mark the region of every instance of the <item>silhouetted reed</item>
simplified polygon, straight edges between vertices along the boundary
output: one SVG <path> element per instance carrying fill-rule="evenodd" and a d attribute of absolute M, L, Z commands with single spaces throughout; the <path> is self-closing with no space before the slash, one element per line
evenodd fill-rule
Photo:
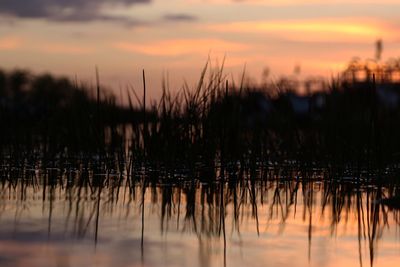
<path fill-rule="evenodd" d="M 206 64 L 194 89 L 185 84 L 181 90 L 173 90 L 163 81 L 160 100 L 146 105 L 145 75 L 143 71 L 144 92 L 142 100 L 135 88 L 127 88 L 128 107 L 117 105 L 115 98 L 101 86 L 99 73 L 97 72 L 96 97 L 90 97 L 91 88 L 63 78 L 54 78 L 49 75 L 34 76 L 24 71 L 0 72 L 0 123 L 5 126 L 0 135 L 1 155 L 2 161 L 15 167 L 20 166 L 26 161 L 32 165 L 41 163 L 47 167 L 62 168 L 69 166 L 77 168 L 78 164 L 91 165 L 95 168 L 105 165 L 107 169 L 116 169 L 120 173 L 127 170 L 131 180 L 135 179 L 137 170 L 148 168 L 173 180 L 176 175 L 196 175 L 209 181 L 228 176 L 237 171 L 238 166 L 245 166 L 244 170 L 252 172 L 260 166 L 293 166 L 305 168 L 323 167 L 343 175 L 350 171 L 355 177 L 367 172 L 385 174 L 397 168 L 400 146 L 398 122 L 400 118 L 400 88 L 398 77 L 398 61 L 391 61 L 385 65 L 373 65 L 369 62 L 352 61 L 342 76 L 329 82 L 319 79 L 310 79 L 302 84 L 292 78 L 283 78 L 274 82 L 266 82 L 261 86 L 252 86 L 241 81 L 237 87 L 234 81 L 228 81 L 222 67 L 213 68 Z M 297 86 L 304 86 L 306 95 L 296 94 Z"/>

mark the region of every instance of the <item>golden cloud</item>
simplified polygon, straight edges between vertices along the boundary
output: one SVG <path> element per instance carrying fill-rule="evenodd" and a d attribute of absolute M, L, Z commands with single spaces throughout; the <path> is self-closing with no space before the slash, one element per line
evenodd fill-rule
<path fill-rule="evenodd" d="M 339 41 L 343 42 L 350 41 L 361 41 L 382 38 L 386 40 L 393 40 L 396 36 L 396 31 L 394 27 L 385 23 L 379 21 L 365 20 L 351 20 L 329 19 L 323 19 L 319 20 L 275 21 L 260 21 L 238 22 L 206 26 L 207 28 L 215 31 L 224 32 L 253 33 L 259 34 L 268 33 L 289 39 L 305 41 Z"/>

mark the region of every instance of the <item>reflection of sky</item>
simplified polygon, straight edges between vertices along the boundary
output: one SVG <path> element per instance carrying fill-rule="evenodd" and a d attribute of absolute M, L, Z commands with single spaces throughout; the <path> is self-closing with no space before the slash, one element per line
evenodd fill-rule
<path fill-rule="evenodd" d="M 32 0 L 28 2 L 11 0 L 0 2 L 0 53 L 2 68 L 27 67 L 38 72 L 47 71 L 72 77 L 76 74 L 84 80 L 92 80 L 94 65 L 99 65 L 104 83 L 115 86 L 122 85 L 132 82 L 139 87 L 139 69 L 146 68 L 150 80 L 151 96 L 156 97 L 162 74 L 168 70 L 172 86 L 180 86 L 185 78 L 191 84 L 198 78 L 201 69 L 210 53 L 211 58 L 220 61 L 226 55 L 226 70 L 239 77 L 245 63 L 249 75 L 259 80 L 264 67 L 268 66 L 274 75 L 291 74 L 295 65 L 300 65 L 303 75 L 317 74 L 328 75 L 337 73 L 353 55 L 365 58 L 374 57 L 374 43 L 378 37 L 384 40 L 384 58 L 400 55 L 400 41 L 397 33 L 399 29 L 398 11 L 400 4 L 395 0 L 371 1 L 352 0 L 348 1 L 305 1 L 274 1 L 250 0 L 246 1 L 216 0 L 116 0 L 112 6 L 109 1 L 94 1 L 82 0 L 66 1 Z"/>
<path fill-rule="evenodd" d="M 26 200 L 20 200 L 21 185 L 14 192 L 6 190 L 1 192 L 0 249 L 0 266 L 112 266 L 117 267 L 140 266 L 142 262 L 140 246 L 141 240 L 141 222 L 140 187 L 136 191 L 135 200 L 129 198 L 128 188 L 120 188 L 119 199 L 111 198 L 112 190 L 104 187 L 100 205 L 98 245 L 94 245 L 95 220 L 97 207 L 96 192 L 74 189 L 70 191 L 57 187 L 52 193 L 53 203 L 49 202 L 49 192 L 46 201 L 42 202 L 42 191 L 29 187 L 25 189 Z M 310 217 L 310 210 L 304 206 L 304 192 L 300 188 L 295 198 L 297 206 L 292 205 L 286 210 L 286 203 L 290 203 L 290 194 L 282 189 L 279 194 L 283 209 L 278 205 L 271 208 L 275 191 L 273 185 L 267 190 L 257 188 L 257 206 L 259 226 L 259 236 L 256 230 L 256 220 L 252 215 L 252 205 L 248 202 L 250 196 L 238 192 L 243 198 L 239 210 L 239 222 L 233 220 L 233 201 L 226 206 L 227 266 L 294 266 L 354 266 L 359 266 L 358 231 L 356 200 L 353 196 L 348 211 L 342 210 L 340 222 L 333 229 L 332 198 L 322 214 L 322 199 L 326 191 L 314 187 L 312 214 L 312 236 L 310 245 L 308 236 Z M 217 204 L 200 206 L 200 188 L 197 192 L 195 217 L 186 216 L 185 194 L 181 194 L 181 206 L 178 210 L 178 189 L 171 198 L 171 213 L 161 225 L 162 200 L 168 199 L 159 188 L 147 190 L 145 210 L 144 249 L 144 266 L 223 266 L 223 240 L 217 234 L 219 222 L 219 209 Z M 398 227 L 392 217 L 397 215 L 389 211 L 387 219 L 388 227 L 383 227 L 384 221 L 380 222 L 377 234 L 383 230 L 382 235 L 376 243 L 374 266 L 398 266 L 399 249 L 398 234 Z M 364 266 L 369 266 L 369 245 L 368 238 L 361 241 L 361 249 Z M 367 218 L 367 210 L 366 192 L 361 201 L 365 212 L 363 216 Z M 261 191 L 263 195 L 263 204 L 261 204 Z M 284 224 L 284 215 L 288 215 Z"/>

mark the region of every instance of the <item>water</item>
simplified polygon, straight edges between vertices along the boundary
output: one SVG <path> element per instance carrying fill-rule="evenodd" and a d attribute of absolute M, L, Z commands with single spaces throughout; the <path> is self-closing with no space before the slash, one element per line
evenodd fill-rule
<path fill-rule="evenodd" d="M 378 200 L 390 195 L 394 188 L 380 187 L 366 183 L 361 184 L 345 181 L 297 178 L 281 180 L 256 181 L 244 180 L 239 182 L 206 184 L 195 181 L 180 181 L 173 184 L 147 183 L 143 187 L 143 180 L 132 183 L 123 176 L 104 176 L 101 185 L 93 183 L 94 179 L 80 180 L 77 174 L 72 175 L 62 174 L 51 180 L 51 170 L 44 172 L 33 171 L 22 178 L 3 177 L 0 193 L 0 266 L 111 266 L 115 267 L 136 266 L 336 266 L 397 266 L 400 258 L 399 212 L 381 204 Z"/>

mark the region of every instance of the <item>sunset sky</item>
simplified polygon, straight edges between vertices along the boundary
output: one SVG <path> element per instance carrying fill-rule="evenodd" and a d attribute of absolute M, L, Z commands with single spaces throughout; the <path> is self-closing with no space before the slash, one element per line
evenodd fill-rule
<path fill-rule="evenodd" d="M 26 68 L 38 73 L 46 72 L 71 77 L 77 75 L 80 80 L 89 82 L 94 80 L 94 66 L 98 65 L 103 84 L 116 88 L 130 84 L 140 86 L 140 71 L 144 68 L 147 74 L 151 97 L 157 97 L 162 75 L 168 72 L 172 87 L 179 87 L 185 80 L 190 84 L 194 84 L 209 55 L 214 65 L 226 56 L 226 72 L 239 77 L 246 63 L 247 75 L 260 82 L 264 67 L 269 67 L 272 78 L 292 74 L 295 66 L 301 66 L 301 76 L 318 75 L 328 76 L 339 72 L 353 56 L 365 59 L 374 57 L 374 42 L 381 37 L 384 45 L 383 59 L 400 56 L 400 0 L 365 1 L 357 0 L 306 1 L 296 0 L 271 1 L 253 0 L 91 0 L 1 0 L 0 5 L 0 67 L 5 69 Z"/>

